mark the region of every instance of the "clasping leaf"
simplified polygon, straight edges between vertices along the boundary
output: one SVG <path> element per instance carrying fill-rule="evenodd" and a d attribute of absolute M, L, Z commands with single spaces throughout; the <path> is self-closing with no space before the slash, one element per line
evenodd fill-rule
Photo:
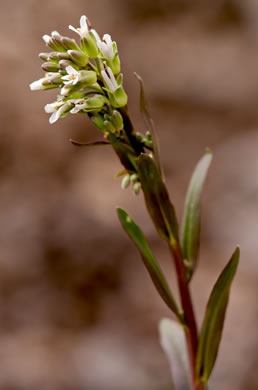
<path fill-rule="evenodd" d="M 225 317 L 229 296 L 231 284 L 237 269 L 240 252 L 237 247 L 231 258 L 219 277 L 211 293 L 207 306 L 205 315 L 199 340 L 199 343 L 197 355 L 197 365 L 196 363 L 197 376 L 201 382 L 207 383 L 215 363 L 221 338 L 222 334 Z"/>
<path fill-rule="evenodd" d="M 188 281 L 190 281 L 193 272 L 197 261 L 200 243 L 200 234 L 201 198 L 204 182 L 207 175 L 208 169 L 212 160 L 212 154 L 208 151 L 198 163 L 191 178 L 186 197 L 184 210 L 181 240 L 182 251 L 188 267 Z"/>

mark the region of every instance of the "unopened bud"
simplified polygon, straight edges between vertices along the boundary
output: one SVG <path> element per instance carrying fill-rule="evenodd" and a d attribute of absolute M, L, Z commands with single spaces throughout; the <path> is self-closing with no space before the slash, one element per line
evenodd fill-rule
<path fill-rule="evenodd" d="M 80 51 L 76 50 L 68 50 L 68 53 L 73 62 L 79 65 L 80 66 L 85 67 L 88 62 L 88 58 L 87 54 L 84 53 Z"/>
<path fill-rule="evenodd" d="M 59 66 L 58 64 L 59 68 L 60 68 L 65 70 L 68 66 L 72 66 L 73 68 L 77 70 L 79 69 L 77 65 L 75 65 L 72 61 L 68 60 L 63 60 L 59 61 Z"/>
<path fill-rule="evenodd" d="M 136 182 L 133 186 L 133 191 L 137 196 L 139 194 L 141 187 L 141 183 L 140 182 Z"/>
<path fill-rule="evenodd" d="M 58 63 L 59 59 L 58 54 L 60 53 L 56 52 L 52 52 L 50 53 L 49 54 L 48 61 L 57 61 Z"/>
<path fill-rule="evenodd" d="M 125 92 L 122 87 L 120 87 L 116 89 L 116 90 L 109 94 L 111 104 L 115 107 L 117 108 L 126 106 L 128 99 L 128 98 Z"/>
<path fill-rule="evenodd" d="M 122 187 L 120 188 L 125 189 L 129 186 L 130 182 L 130 177 L 131 176 L 127 175 L 122 179 L 121 186 Z"/>
<path fill-rule="evenodd" d="M 90 57 L 94 59 L 95 58 L 98 56 L 98 52 L 99 52 L 94 34 L 90 33 L 85 37 L 81 38 L 81 47 L 84 52 Z"/>
<path fill-rule="evenodd" d="M 111 119 L 114 125 L 118 131 L 123 129 L 123 119 L 121 114 L 116 110 L 114 110 L 112 114 Z"/>
<path fill-rule="evenodd" d="M 113 133 L 117 130 L 116 129 L 112 123 L 110 121 L 106 120 L 105 119 L 104 124 L 107 130 L 111 132 L 112 133 Z"/>
<path fill-rule="evenodd" d="M 131 182 L 134 183 L 139 179 L 138 175 L 135 173 L 131 175 L 130 178 Z"/>
<path fill-rule="evenodd" d="M 84 84 L 86 86 L 84 87 L 89 86 L 97 82 L 97 75 L 95 71 L 93 71 L 81 70 L 79 76 L 79 82 Z"/>
<path fill-rule="evenodd" d="M 93 110 L 97 110 L 102 108 L 105 103 L 105 99 L 104 96 L 100 95 L 96 95 L 91 97 L 86 100 L 87 104 L 87 109 Z"/>
<path fill-rule="evenodd" d="M 58 71 L 58 67 L 56 63 L 52 62 L 46 62 L 41 65 L 42 69 L 46 71 L 47 72 L 56 72 Z"/>
<path fill-rule="evenodd" d="M 40 53 L 39 56 L 39 58 L 46 62 L 47 62 L 49 57 L 49 53 Z"/>
<path fill-rule="evenodd" d="M 42 84 L 45 86 L 54 85 L 58 85 L 62 84 L 62 79 L 60 74 L 58 73 L 54 73 L 53 75 L 49 76 L 47 76 L 45 80 Z"/>
<path fill-rule="evenodd" d="M 69 54 L 65 52 L 59 53 L 61 52 L 57 53 L 57 56 L 59 60 L 69 60 L 70 58 Z"/>
<path fill-rule="evenodd" d="M 67 37 L 63 37 L 62 36 L 61 41 L 63 45 L 66 49 L 67 50 L 80 50 L 80 49 L 75 40 Z"/>
<path fill-rule="evenodd" d="M 99 129 L 103 131 L 106 131 L 106 128 L 104 124 L 104 119 L 102 115 L 98 114 L 99 115 L 95 115 L 91 117 L 91 120 L 95 126 Z"/>

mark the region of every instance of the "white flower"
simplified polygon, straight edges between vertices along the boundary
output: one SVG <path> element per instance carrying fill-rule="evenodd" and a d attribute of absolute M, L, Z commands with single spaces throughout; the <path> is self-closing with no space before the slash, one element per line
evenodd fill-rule
<path fill-rule="evenodd" d="M 70 65 L 65 68 L 67 75 L 62 77 L 62 80 L 65 80 L 64 83 L 66 87 L 77 84 L 79 80 L 80 73 L 71 66 Z"/>
<path fill-rule="evenodd" d="M 119 86 L 110 67 L 106 66 L 105 65 L 105 69 L 101 71 L 102 76 L 105 83 L 107 87 L 110 91 L 111 92 L 113 92 L 119 88 Z"/>
<path fill-rule="evenodd" d="M 86 17 L 84 14 L 80 19 L 80 28 L 74 28 L 73 26 L 69 25 L 69 29 L 75 32 L 80 35 L 81 38 L 84 38 L 88 36 L 89 34 L 89 30 Z"/>
<path fill-rule="evenodd" d="M 56 102 L 49 104 L 48 103 L 45 107 L 45 111 L 46 113 L 50 113 L 52 114 L 49 119 L 49 121 L 51 124 L 57 121 L 60 117 L 66 110 L 69 106 L 70 104 L 69 102 L 57 101 Z"/>
<path fill-rule="evenodd" d="M 74 106 L 74 107 L 70 112 L 70 113 L 75 114 L 82 110 L 86 108 L 88 108 L 88 106 L 85 100 L 83 99 L 73 99 L 75 100 L 70 100 L 70 104 L 71 102 Z"/>
<path fill-rule="evenodd" d="M 113 43 L 110 35 L 109 34 L 105 34 L 102 39 L 102 42 L 101 40 L 97 40 L 97 44 L 103 56 L 104 57 L 109 60 L 112 61 L 114 57 L 115 54 L 113 50 Z"/>

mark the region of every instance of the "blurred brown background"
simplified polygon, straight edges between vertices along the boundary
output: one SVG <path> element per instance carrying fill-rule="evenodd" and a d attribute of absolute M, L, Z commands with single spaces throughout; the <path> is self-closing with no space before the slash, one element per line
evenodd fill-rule
<path fill-rule="evenodd" d="M 171 277 L 171 285 L 175 286 L 172 266 L 165 246 L 161 244 L 144 209 L 142 199 L 120 189 L 120 180 L 112 179 L 121 167 L 109 148 L 92 149 L 76 148 L 69 143 L 69 138 L 94 141 L 99 135 L 83 115 L 71 115 L 51 126 L 43 109 L 44 105 L 55 100 L 56 92 L 30 92 L 28 84 L 42 76 L 38 53 L 47 50 L 40 36 L 55 30 L 70 37 L 67 25 L 79 26 L 79 17 L 85 13 L 101 35 L 107 32 L 117 41 L 129 100 L 129 107 L 137 129 L 145 129 L 138 108 L 138 86 L 132 72 L 137 71 L 144 79 L 151 110 L 159 132 L 163 162 L 171 195 L 181 216 L 186 188 L 193 167 L 208 145 L 215 153 L 204 195 L 201 260 L 192 284 L 198 319 L 200 324 L 209 293 L 220 271 L 237 244 L 241 244 L 242 256 L 238 275 L 234 283 L 219 357 L 211 382 L 211 390 L 253 390 L 258 388 L 257 286 L 258 268 L 258 112 L 258 3 L 254 0 L 195 0 L 129 0 L 100 0 L 95 2 L 87 0 L 0 0 L 0 83 L 1 87 L 0 196 L 0 390 L 7 390 L 167 390 L 171 389 L 168 365 L 158 343 L 157 325 L 161 317 L 170 315 L 153 287 L 135 249 L 121 229 L 115 213 L 116 205 L 125 208 L 143 228 L 164 268 Z"/>

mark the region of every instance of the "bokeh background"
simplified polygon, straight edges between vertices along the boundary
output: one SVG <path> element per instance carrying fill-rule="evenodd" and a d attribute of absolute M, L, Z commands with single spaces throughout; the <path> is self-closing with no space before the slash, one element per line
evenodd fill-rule
<path fill-rule="evenodd" d="M 172 198 L 181 217 L 187 184 L 194 166 L 208 145 L 215 153 L 203 199 L 201 263 L 191 285 L 200 325 L 207 299 L 216 278 L 237 244 L 242 246 L 241 264 L 233 286 L 220 353 L 211 381 L 211 389 L 254 390 L 258 388 L 257 286 L 258 276 L 258 42 L 258 3 L 254 0 L 148 0 L 95 0 L 0 0 L 0 109 L 1 127 L 0 150 L 0 390 L 167 390 L 171 389 L 168 364 L 159 345 L 157 328 L 160 317 L 171 316 L 155 291 L 135 249 L 121 229 L 115 213 L 116 205 L 125 208 L 142 227 L 175 289 L 174 271 L 165 246 L 160 242 L 145 211 L 141 197 L 120 189 L 120 180 L 113 177 L 120 169 L 119 163 L 109 148 L 90 149 L 76 148 L 69 143 L 69 138 L 85 141 L 96 140 L 99 135 L 83 115 L 69 116 L 51 126 L 43 109 L 44 105 L 55 100 L 55 92 L 30 92 L 28 84 L 42 76 L 38 53 L 46 50 L 41 36 L 54 30 L 69 36 L 74 34 L 66 29 L 69 24 L 78 26 L 80 16 L 86 13 L 100 34 L 109 32 L 118 44 L 129 102 L 129 108 L 137 129 L 145 130 L 138 108 L 138 86 L 132 72 L 137 71 L 144 79 L 150 107 L 159 133 L 163 164 Z"/>

